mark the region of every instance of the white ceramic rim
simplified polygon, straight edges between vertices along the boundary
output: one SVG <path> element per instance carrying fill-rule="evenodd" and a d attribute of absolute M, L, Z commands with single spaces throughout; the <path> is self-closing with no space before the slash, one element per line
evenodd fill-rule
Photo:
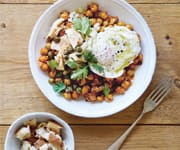
<path fill-rule="evenodd" d="M 137 20 L 139 20 L 146 30 L 145 31 L 148 36 L 149 34 L 148 38 L 152 45 L 152 46 L 151 50 L 153 54 L 152 54 L 154 58 L 153 62 L 151 62 L 151 70 L 146 74 L 148 74 L 148 78 L 145 79 L 147 80 L 143 82 L 147 84 L 145 84 L 143 90 L 136 96 L 135 100 L 125 107 L 120 110 L 118 109 L 113 109 L 112 113 L 108 111 L 103 113 L 95 114 L 88 114 L 82 113 L 75 111 L 68 107 L 64 108 L 62 107 L 58 107 L 56 103 L 52 101 L 50 95 L 41 89 L 43 88 L 38 80 L 36 80 L 35 76 L 35 72 L 33 72 L 32 68 L 34 68 L 33 66 L 33 62 L 31 61 L 31 57 L 33 57 L 31 51 L 33 49 L 33 45 L 32 44 L 34 41 L 33 37 L 36 36 L 36 29 L 43 20 L 46 15 L 50 12 L 52 8 L 56 7 L 57 4 L 62 3 L 61 6 L 63 5 L 63 1 L 66 1 L 64 0 L 60 0 L 56 2 L 47 9 L 45 11 L 40 17 L 36 23 L 33 29 L 29 42 L 29 52 L 28 50 L 29 56 L 29 60 L 31 72 L 36 83 L 41 91 L 48 99 L 48 100 L 58 108 L 70 114 L 81 117 L 88 118 L 97 118 L 109 116 L 124 110 L 125 109 L 137 101 L 139 98 L 145 91 L 148 87 L 153 77 L 155 71 L 156 63 L 156 49 L 152 33 L 148 25 L 145 20 L 141 15 L 134 7 L 124 0 L 112 0 L 114 2 L 118 4 L 119 5 L 121 5 L 127 9 L 128 9 L 133 13 L 134 13 Z M 121 1 L 121 3 L 119 2 Z"/>
<path fill-rule="evenodd" d="M 12 132 L 14 125 L 15 127 L 17 123 L 18 124 L 22 120 L 30 116 L 42 115 L 42 116 L 55 118 L 55 119 L 60 121 L 62 126 L 68 130 L 69 134 L 68 136 L 72 139 L 71 143 L 72 145 L 70 146 L 74 148 L 72 149 L 75 149 L 74 136 L 72 130 L 68 124 L 63 120 L 57 116 L 53 114 L 45 112 L 32 112 L 34 113 L 30 113 L 24 114 L 24 115 L 20 117 L 12 123 L 8 130 L 5 141 L 4 145 L 4 149 L 7 150 L 8 139 L 12 137 L 9 137 L 10 133 L 13 132 L 13 130 Z M 22 123 L 23 125 L 23 122 Z"/>

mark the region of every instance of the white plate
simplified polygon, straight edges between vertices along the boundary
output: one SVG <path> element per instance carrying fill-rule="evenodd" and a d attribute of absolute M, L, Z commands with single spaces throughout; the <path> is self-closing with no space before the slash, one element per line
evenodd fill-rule
<path fill-rule="evenodd" d="M 37 119 L 38 122 L 52 120 L 56 121 L 58 123 L 64 127 L 62 131 L 63 140 L 65 144 L 65 149 L 68 150 L 74 150 L 75 148 L 74 141 L 74 137 L 71 129 L 67 123 L 58 117 L 54 115 L 49 113 L 40 112 L 37 112 L 33 113 L 29 113 L 22 116 L 15 121 L 14 122 L 10 127 L 8 130 L 6 137 L 4 146 L 4 150 L 20 150 L 20 142 L 15 136 L 16 131 L 22 126 L 24 122 L 33 119 Z"/>
<path fill-rule="evenodd" d="M 39 19 L 36 24 L 34 28 L 30 39 L 29 46 L 29 59 L 31 71 L 33 75 L 35 81 L 42 92 L 48 99 L 52 103 L 59 108 L 64 111 L 74 115 L 83 117 L 94 118 L 108 116 L 123 110 L 129 106 L 137 100 L 143 93 L 146 89 L 150 83 L 154 73 L 156 61 L 156 51 L 154 42 L 152 34 L 147 24 L 141 15 L 129 4 L 123 0 L 93 0 L 99 4 L 101 9 L 106 10 L 110 15 L 118 16 L 122 20 L 133 25 L 136 32 L 140 34 L 142 41 L 142 52 L 144 56 L 143 64 L 138 68 L 135 74 L 135 79 L 133 84 L 124 95 L 115 96 L 113 102 L 109 103 L 105 102 L 99 103 L 91 103 L 83 101 L 69 101 L 65 100 L 62 96 L 58 95 L 53 91 L 52 86 L 48 82 L 48 76 L 41 71 L 38 65 L 39 50 L 45 45 L 45 38 L 52 24 L 57 18 L 61 10 L 67 10 L 72 11 L 80 7 L 85 7 L 92 1 L 90 0 L 59 0 L 45 11 Z"/>

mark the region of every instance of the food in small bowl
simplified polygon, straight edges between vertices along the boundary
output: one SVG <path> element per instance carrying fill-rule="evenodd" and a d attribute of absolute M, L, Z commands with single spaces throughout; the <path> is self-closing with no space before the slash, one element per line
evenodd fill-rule
<path fill-rule="evenodd" d="M 47 37 L 45 46 L 40 50 L 39 65 L 41 69 L 49 75 L 49 83 L 52 84 L 54 91 L 64 96 L 66 100 L 72 99 L 77 100 L 82 95 L 86 101 L 95 102 L 101 102 L 105 100 L 112 101 L 114 94 L 124 94 L 125 92 L 133 83 L 136 67 L 142 64 L 143 56 L 141 52 L 140 39 L 140 35 L 133 30 L 133 25 L 125 23 L 116 16 L 111 16 L 105 10 L 101 10 L 99 5 L 96 3 L 90 3 L 85 10 L 84 8 L 79 8 L 74 11 L 64 11 L 60 12 L 59 18 L 54 21 L 48 34 Z"/>
<path fill-rule="evenodd" d="M 13 148 L 13 150 L 63 150 L 70 149 L 74 150 L 74 139 L 72 131 L 68 124 L 53 114 L 41 112 L 38 112 L 34 113 L 30 113 L 23 116 L 16 120 L 11 126 L 8 131 L 6 136 L 4 148 L 5 150 L 9 150 Z"/>
<path fill-rule="evenodd" d="M 36 119 L 32 119 L 23 123 L 23 126 L 18 129 L 16 133 L 16 138 L 20 140 L 21 142 L 21 150 L 61 150 L 65 150 L 64 147 L 65 147 L 64 144 L 61 133 L 63 128 L 63 126 L 52 120 L 48 120 L 47 122 L 37 122 L 37 120 Z"/>

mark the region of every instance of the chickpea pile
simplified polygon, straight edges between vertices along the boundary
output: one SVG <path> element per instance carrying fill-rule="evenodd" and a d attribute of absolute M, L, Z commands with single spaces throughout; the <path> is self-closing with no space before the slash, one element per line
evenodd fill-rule
<path fill-rule="evenodd" d="M 46 72 L 49 76 L 49 83 L 52 84 L 63 83 L 66 85 L 66 89 L 61 93 L 65 99 L 69 100 L 73 99 L 74 100 L 78 100 L 81 95 L 85 98 L 86 101 L 95 102 L 100 102 L 105 100 L 108 101 L 113 101 L 113 94 L 124 94 L 126 90 L 130 87 L 135 74 L 135 70 L 137 66 L 141 65 L 143 60 L 143 55 L 140 53 L 134 60 L 132 64 L 125 68 L 125 71 L 122 76 L 113 79 L 109 78 L 105 78 L 98 75 L 90 71 L 87 77 L 83 79 L 77 80 L 72 80 L 70 77 L 72 70 L 66 64 L 64 71 L 60 71 L 56 69 L 52 69 L 48 66 L 47 61 L 56 59 L 55 58 L 59 51 L 51 49 L 51 41 L 55 40 L 57 39 L 48 38 L 45 47 L 40 50 L 39 65 L 42 71 Z M 94 3 L 90 3 L 92 4 L 88 5 L 86 10 L 81 11 L 81 15 L 85 16 L 89 18 L 91 23 L 91 28 L 98 22 L 100 26 L 99 32 L 103 32 L 106 27 L 112 27 L 115 25 L 121 26 L 125 26 L 131 30 L 134 30 L 132 25 L 119 20 L 118 16 L 111 16 L 105 11 L 100 10 L 98 4 Z M 72 27 L 72 23 L 68 21 L 69 16 L 70 12 L 66 11 L 60 12 L 60 18 L 66 19 L 65 25 L 68 29 Z M 103 91 L 105 86 L 110 89 L 108 95 L 105 95 Z M 65 33 L 63 32 L 58 35 L 61 36 Z M 139 40 L 140 42 L 140 37 L 138 34 Z"/>

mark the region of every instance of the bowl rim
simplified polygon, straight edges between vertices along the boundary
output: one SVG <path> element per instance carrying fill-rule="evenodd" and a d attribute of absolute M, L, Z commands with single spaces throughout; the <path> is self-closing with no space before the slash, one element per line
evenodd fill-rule
<path fill-rule="evenodd" d="M 47 117 L 52 118 L 50 117 L 54 118 L 55 122 L 57 119 L 63 127 L 68 131 L 68 136 L 72 139 L 71 143 L 71 147 L 74 149 L 75 149 L 75 145 L 73 132 L 71 128 L 64 120 L 57 116 L 51 113 L 43 112 L 30 112 L 32 113 L 28 113 L 21 116 L 14 121 L 9 128 L 7 132 L 4 144 L 4 149 L 7 150 L 8 150 L 7 147 L 9 138 L 11 138 L 10 135 L 10 133 L 12 133 L 14 129 L 14 128 L 17 124 L 22 122 L 23 125 L 22 119 L 23 120 L 27 118 L 27 117 L 36 116 L 43 116 L 49 118 Z"/>
<path fill-rule="evenodd" d="M 79 112 L 72 111 L 72 109 L 66 109 L 62 107 L 59 107 L 55 102 L 50 99 L 52 99 L 50 95 L 45 92 L 40 88 L 40 84 L 38 80 L 35 77 L 35 73 L 33 70 L 33 62 L 31 59 L 31 55 L 32 55 L 31 51 L 33 48 L 32 44 L 30 43 L 33 43 L 33 38 L 36 34 L 35 30 L 43 20 L 43 19 L 49 12 L 50 11 L 60 3 L 62 3 L 61 5 L 63 5 L 63 3 L 65 0 L 59 0 L 46 9 L 43 13 L 39 18 L 36 23 L 31 34 L 29 42 L 28 54 L 29 60 L 30 69 L 34 80 L 37 85 L 42 93 L 43 93 L 48 100 L 59 109 L 63 110 L 63 111 L 76 116 L 86 118 L 99 118 L 103 117 L 110 116 L 117 113 L 122 111 L 127 108 L 138 100 L 143 94 L 150 84 L 152 80 L 155 71 L 156 65 L 156 58 L 157 60 L 156 52 L 156 48 L 152 32 L 151 32 L 150 28 L 141 14 L 130 4 L 126 1 L 124 0 L 118 1 L 120 0 L 111 0 L 116 3 L 118 4 L 116 5 L 122 5 L 127 9 L 128 9 L 133 13 L 135 14 L 136 18 L 137 18 L 142 21 L 141 22 L 142 26 L 146 29 L 144 33 L 148 34 L 148 39 L 151 43 L 152 45 L 151 49 L 153 53 L 154 60 L 151 63 L 151 71 L 150 71 L 143 90 L 137 95 L 134 101 L 133 101 L 123 108 L 118 110 L 119 109 L 114 109 L 114 111 L 110 112 L 103 112 L 96 114 L 83 113 Z"/>

